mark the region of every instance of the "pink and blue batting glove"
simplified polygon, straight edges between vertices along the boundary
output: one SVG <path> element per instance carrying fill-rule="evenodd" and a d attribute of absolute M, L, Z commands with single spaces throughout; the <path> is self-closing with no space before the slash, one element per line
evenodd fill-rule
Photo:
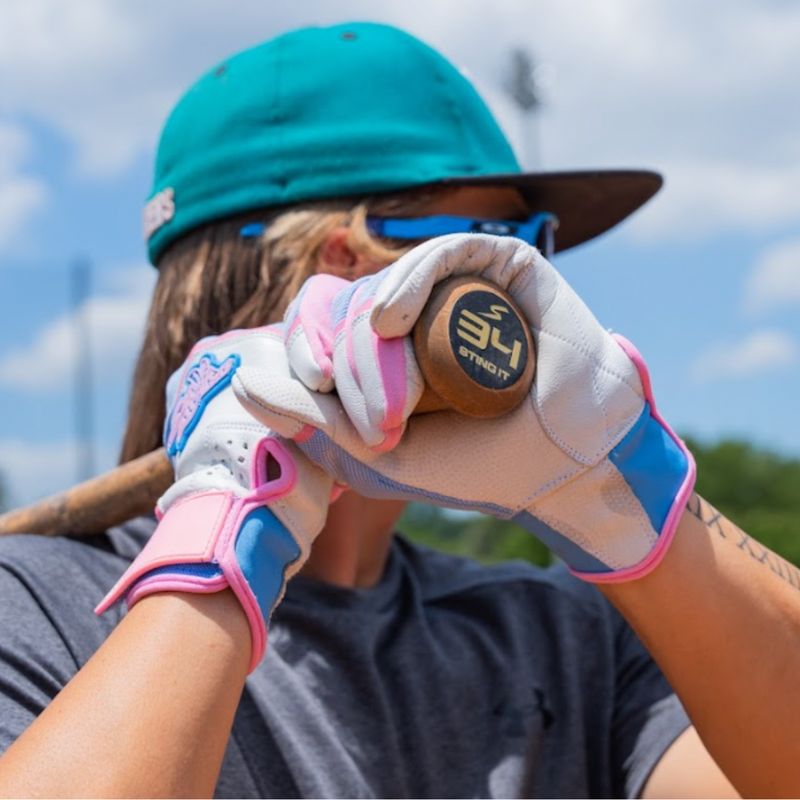
<path fill-rule="evenodd" d="M 572 289 L 536 249 L 518 239 L 481 234 L 456 234 L 436 238 L 415 248 L 385 270 L 340 291 L 332 298 L 328 335 L 340 343 L 346 358 L 333 360 L 332 379 L 338 392 L 340 376 L 349 393 L 360 394 L 344 403 L 331 394 L 280 396 L 264 371 L 253 365 L 239 370 L 235 391 L 254 416 L 298 443 L 302 450 L 334 477 L 366 496 L 422 501 L 454 508 L 475 510 L 518 523 L 540 539 L 580 577 L 593 582 L 632 581 L 653 569 L 666 553 L 694 484 L 695 470 L 691 454 L 658 413 L 643 359 L 629 342 L 606 331 Z M 381 409 L 417 392 L 418 373 L 407 364 L 390 375 L 374 369 L 369 382 L 362 377 L 361 364 L 382 363 L 384 348 L 408 337 L 436 283 L 454 275 L 479 276 L 508 291 L 529 322 L 536 347 L 536 374 L 528 397 L 514 410 L 501 418 L 482 420 L 442 411 L 407 419 L 410 409 L 404 406 L 395 426 L 406 431 L 386 449 L 364 422 L 381 416 Z M 500 336 L 468 337 L 458 343 L 479 355 Z M 512 342 L 501 341 L 492 361 L 514 350 Z M 302 378 L 298 354 L 290 349 L 290 361 Z"/>
<path fill-rule="evenodd" d="M 129 608 L 145 596 L 158 592 L 212 593 L 230 587 L 242 604 L 250 624 L 252 636 L 251 672 L 264 655 L 269 616 L 282 597 L 287 581 L 306 561 L 313 540 L 325 522 L 333 481 L 290 441 L 285 441 L 249 415 L 230 388 L 243 364 L 258 364 L 279 394 L 298 382 L 290 372 L 279 325 L 236 332 L 201 340 L 169 383 L 164 445 L 175 469 L 176 482 L 157 502 L 159 523 L 150 541 L 95 611 L 99 614 L 124 597 Z"/>
<path fill-rule="evenodd" d="M 405 431 L 406 422 L 422 395 L 424 384 L 409 337 L 403 336 L 390 339 L 379 337 L 369 324 L 377 283 L 369 278 L 351 282 L 329 275 L 317 275 L 308 279 L 286 313 L 284 329 L 286 347 L 293 369 L 307 387 L 318 392 L 329 392 L 335 389 L 347 414 L 366 443 L 377 451 L 391 450 Z"/>

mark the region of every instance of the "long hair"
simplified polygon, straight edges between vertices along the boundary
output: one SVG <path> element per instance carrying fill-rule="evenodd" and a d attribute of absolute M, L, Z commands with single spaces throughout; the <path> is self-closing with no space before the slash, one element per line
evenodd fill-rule
<path fill-rule="evenodd" d="M 320 254 L 328 234 L 338 227 L 348 227 L 348 247 L 376 264 L 389 264 L 409 249 L 413 243 L 376 239 L 367 228 L 366 215 L 405 216 L 423 213 L 432 199 L 452 190 L 439 187 L 430 187 L 388 197 L 313 202 L 277 211 L 249 212 L 198 228 L 176 242 L 163 255 L 134 376 L 120 458 L 122 464 L 160 447 L 165 414 L 164 388 L 170 375 L 182 364 L 192 346 L 201 338 L 235 329 L 256 327 L 280 321 L 292 300 L 308 277 L 327 268 Z M 268 222 L 264 235 L 254 238 L 241 237 L 240 228 L 251 222 Z"/>

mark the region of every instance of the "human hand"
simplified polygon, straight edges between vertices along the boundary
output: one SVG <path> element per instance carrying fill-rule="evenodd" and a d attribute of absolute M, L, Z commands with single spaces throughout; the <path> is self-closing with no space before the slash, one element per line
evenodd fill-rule
<path fill-rule="evenodd" d="M 424 389 L 424 382 L 415 358 L 410 336 L 387 339 L 379 337 L 369 324 L 371 291 L 376 285 L 368 281 L 351 282 L 329 274 L 319 274 L 308 279 L 286 313 L 284 329 L 285 344 L 292 369 L 307 387 L 318 392 L 331 392 L 334 388 L 355 428 L 368 446 L 377 451 L 390 450 L 396 445 Z"/>
<path fill-rule="evenodd" d="M 234 390 L 255 417 L 296 441 L 309 456 L 337 478 L 366 496 L 425 501 L 456 508 L 472 509 L 517 522 L 545 542 L 579 576 L 595 582 L 635 579 L 655 567 L 667 548 L 694 482 L 693 457 L 656 412 L 645 362 L 630 343 L 605 331 L 582 301 L 537 250 L 515 238 L 476 234 L 458 234 L 436 238 L 414 249 L 384 271 L 346 287 L 332 302 L 336 345 L 354 353 L 349 363 L 359 366 L 370 357 L 380 364 L 385 343 L 409 334 L 435 284 L 452 275 L 481 276 L 509 292 L 529 321 L 537 349 L 536 376 L 529 395 L 517 409 L 498 419 L 478 420 L 445 411 L 414 418 L 394 448 L 384 452 L 368 446 L 380 436 L 363 435 L 338 398 L 331 394 L 279 396 L 258 366 L 239 369 Z M 378 370 L 393 377 L 381 389 L 388 396 L 406 373 Z M 376 334 L 373 339 L 355 334 L 367 323 Z M 417 384 L 413 370 L 402 392 Z M 365 390 L 361 399 L 366 408 L 373 402 Z"/>
<path fill-rule="evenodd" d="M 305 456 L 293 442 L 283 440 L 248 414 L 229 386 L 241 365 L 256 363 L 276 387 L 300 384 L 291 376 L 279 325 L 264 328 L 238 331 L 202 340 L 190 353 L 183 367 L 175 373 L 168 384 L 165 446 L 175 468 L 175 483 L 157 502 L 159 524 L 145 548 L 98 607 L 100 614 L 123 596 L 130 607 L 150 593 L 168 591 L 211 593 L 230 587 L 243 606 L 251 627 L 253 646 L 251 671 L 264 655 L 268 618 L 282 597 L 286 581 L 297 572 L 308 557 L 311 543 L 324 524 L 333 486 L 332 479 Z"/>

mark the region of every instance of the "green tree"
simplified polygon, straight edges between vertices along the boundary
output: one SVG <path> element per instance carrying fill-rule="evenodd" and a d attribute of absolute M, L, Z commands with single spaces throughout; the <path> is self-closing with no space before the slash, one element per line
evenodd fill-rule
<path fill-rule="evenodd" d="M 522 559 L 541 565 L 549 564 L 552 556 L 545 546 L 518 525 L 472 512 L 451 511 L 420 503 L 410 503 L 399 524 L 400 531 L 410 539 L 448 553 L 472 557 L 484 563 L 492 563 L 513 559 Z"/>
<path fill-rule="evenodd" d="M 696 459 L 698 468 L 696 491 L 727 517 L 756 539 L 795 564 L 800 565 L 800 460 L 782 456 L 769 450 L 756 447 L 744 441 L 728 439 L 708 445 L 687 436 L 686 442 Z"/>

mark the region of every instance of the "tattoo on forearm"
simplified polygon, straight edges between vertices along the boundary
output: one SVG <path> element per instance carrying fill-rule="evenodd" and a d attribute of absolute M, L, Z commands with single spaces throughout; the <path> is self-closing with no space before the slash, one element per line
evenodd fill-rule
<path fill-rule="evenodd" d="M 772 572 L 795 588 L 800 590 L 800 570 L 761 544 L 739 528 L 707 502 L 695 494 L 691 498 L 687 506 L 688 511 L 698 519 L 710 530 L 714 532 L 722 538 L 730 541 L 741 550 L 760 563 L 768 567 Z"/>

